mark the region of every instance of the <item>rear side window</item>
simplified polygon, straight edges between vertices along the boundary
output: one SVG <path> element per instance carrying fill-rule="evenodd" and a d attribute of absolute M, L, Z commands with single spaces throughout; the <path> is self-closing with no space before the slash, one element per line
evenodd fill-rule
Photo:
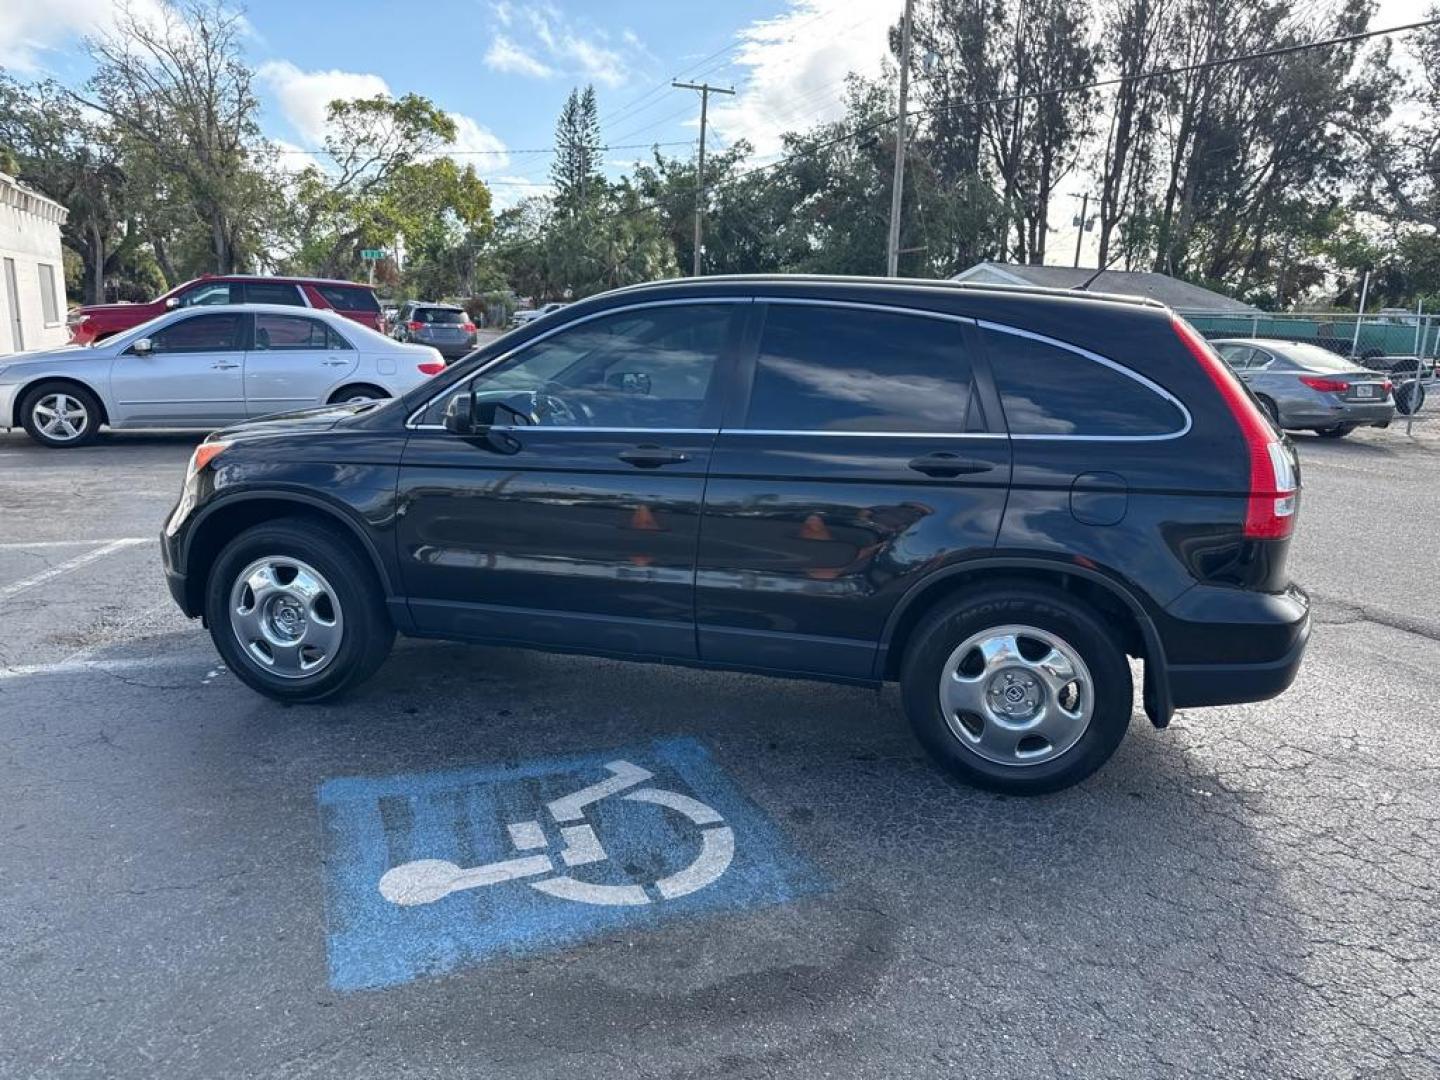
<path fill-rule="evenodd" d="M 746 425 L 751 430 L 950 433 L 965 432 L 971 397 L 972 374 L 959 324 L 946 320 L 843 307 L 775 304 L 769 307 L 762 336 Z"/>
<path fill-rule="evenodd" d="M 1143 381 L 1081 352 L 1015 332 L 985 326 L 983 336 L 1011 435 L 1098 437 L 1151 437 L 1177 434 L 1186 428 L 1186 416 L 1174 402 Z"/>
<path fill-rule="evenodd" d="M 256 350 L 307 350 L 326 349 L 328 345 L 328 327 L 317 320 L 291 316 L 262 313 L 256 315 L 254 333 Z"/>
<path fill-rule="evenodd" d="M 380 305 L 371 289 L 359 286 L 324 284 L 318 284 L 312 287 L 335 309 L 342 311 L 360 311 L 374 313 L 380 313 Z"/>
<path fill-rule="evenodd" d="M 245 285 L 245 295 L 247 303 L 267 303 L 285 305 L 304 306 L 304 302 L 297 287 L 291 284 L 261 283 L 250 282 Z"/>

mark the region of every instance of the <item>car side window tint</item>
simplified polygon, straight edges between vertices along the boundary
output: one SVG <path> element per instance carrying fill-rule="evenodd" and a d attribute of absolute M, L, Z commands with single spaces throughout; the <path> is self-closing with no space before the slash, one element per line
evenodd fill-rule
<path fill-rule="evenodd" d="M 296 306 L 306 306 L 297 287 L 289 284 L 265 283 L 248 283 L 244 286 L 246 303 L 265 303 Z"/>
<path fill-rule="evenodd" d="M 296 350 L 324 349 L 328 347 L 327 327 L 317 320 L 302 317 L 257 313 L 255 317 L 254 346 L 257 351 Z"/>
<path fill-rule="evenodd" d="M 230 283 L 221 282 L 201 285 L 191 289 L 181 296 L 179 306 L 183 307 L 221 305 L 231 303 L 232 287 Z"/>
<path fill-rule="evenodd" d="M 596 318 L 561 330 L 529 346 L 474 379 L 473 389 L 512 407 L 547 426 L 612 427 L 630 429 L 685 428 L 701 426 L 729 329 L 733 304 L 698 304 L 648 307 Z"/>
<path fill-rule="evenodd" d="M 1176 434 L 1184 429 L 1186 420 L 1178 405 L 1138 379 L 1076 351 L 1021 334 L 985 328 L 984 339 L 1010 431 L 1014 435 L 1133 437 Z"/>
<path fill-rule="evenodd" d="M 236 314 L 215 314 L 186 318 L 156 331 L 150 335 L 153 352 L 159 354 L 229 351 L 239 350 L 240 344 L 241 315 Z"/>
<path fill-rule="evenodd" d="M 962 325 L 950 320 L 834 306 L 771 304 L 767 310 L 745 428 L 753 430 L 964 433 L 972 396 L 972 368 L 965 349 Z"/>

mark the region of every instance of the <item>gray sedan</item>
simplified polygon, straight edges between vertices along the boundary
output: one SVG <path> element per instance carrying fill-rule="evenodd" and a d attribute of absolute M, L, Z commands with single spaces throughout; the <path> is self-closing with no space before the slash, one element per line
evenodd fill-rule
<path fill-rule="evenodd" d="M 1359 364 L 1311 343 L 1262 339 L 1227 339 L 1211 342 L 1226 362 L 1246 383 L 1274 422 L 1283 429 L 1309 429 L 1327 437 L 1343 437 L 1360 426 L 1386 427 L 1396 414 L 1392 383 L 1385 374 L 1365 369 Z"/>
<path fill-rule="evenodd" d="M 257 304 L 204 306 L 177 309 L 96 344 L 0 356 L 0 429 L 23 427 L 38 443 L 55 448 L 81 446 L 94 438 L 99 427 L 212 429 L 252 417 L 337 403 L 352 403 L 399 396 L 444 369 L 444 361 L 434 348 L 396 342 L 333 311 Z"/>

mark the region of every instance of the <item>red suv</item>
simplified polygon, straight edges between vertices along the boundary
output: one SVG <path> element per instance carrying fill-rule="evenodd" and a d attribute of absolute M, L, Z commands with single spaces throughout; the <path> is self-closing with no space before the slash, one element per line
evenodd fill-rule
<path fill-rule="evenodd" d="M 371 286 L 339 280 L 304 278 L 263 277 L 243 275 L 206 275 L 180 285 L 150 303 L 126 303 L 83 306 L 70 314 L 71 344 L 89 345 L 180 307 L 238 303 L 269 303 L 329 309 L 383 333 L 385 328 L 381 308 Z"/>

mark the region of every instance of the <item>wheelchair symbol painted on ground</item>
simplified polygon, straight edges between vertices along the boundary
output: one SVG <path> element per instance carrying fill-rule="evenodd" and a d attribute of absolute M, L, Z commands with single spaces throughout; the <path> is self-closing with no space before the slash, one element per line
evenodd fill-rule
<path fill-rule="evenodd" d="M 545 825 L 539 820 L 516 821 L 506 826 L 516 857 L 466 868 L 442 859 L 418 859 L 393 867 L 380 877 L 377 888 L 384 899 L 395 905 L 412 906 L 433 903 L 454 893 L 510 882 L 521 882 L 549 896 L 591 905 L 634 906 L 691 895 L 716 881 L 727 871 L 734 857 L 734 834 L 718 812 L 704 803 L 675 791 L 641 786 L 654 774 L 625 760 L 617 760 L 604 764 L 610 777 L 547 803 L 545 808 L 557 828 L 562 846 L 556 858 L 543 851 L 550 845 Z M 700 829 L 701 850 L 690 864 L 649 884 L 597 884 L 578 879 L 561 870 L 604 862 L 610 858 L 593 827 L 585 819 L 585 808 L 613 795 L 627 801 L 657 805 L 682 815 Z"/>

